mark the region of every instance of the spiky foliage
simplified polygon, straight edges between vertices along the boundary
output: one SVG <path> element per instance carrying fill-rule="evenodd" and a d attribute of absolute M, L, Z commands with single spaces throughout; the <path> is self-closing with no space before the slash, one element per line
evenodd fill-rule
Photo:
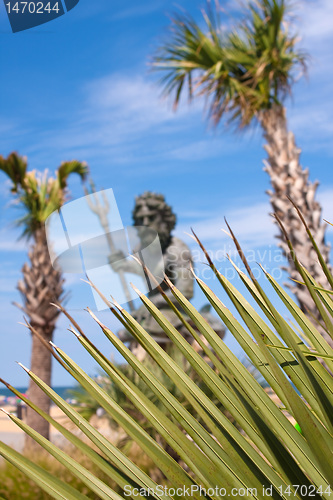
<path fill-rule="evenodd" d="M 225 116 L 229 123 L 243 128 L 257 121 L 262 127 L 267 144 L 268 157 L 265 168 L 270 177 L 273 189 L 269 193 L 273 210 L 277 211 L 286 228 L 301 262 L 309 269 L 315 279 L 325 287 L 327 283 L 315 260 L 305 232 L 300 231 L 299 221 L 293 214 L 286 196 L 290 196 L 301 210 L 313 233 L 325 261 L 329 263 L 329 247 L 325 242 L 325 226 L 321 221 L 321 207 L 314 197 L 318 184 L 309 182 L 307 170 L 303 170 L 299 162 L 300 150 L 296 147 L 294 137 L 288 129 L 283 103 L 286 96 L 291 93 L 292 86 L 299 73 L 306 69 L 307 54 L 297 48 L 297 36 L 289 29 L 288 16 L 289 2 L 285 0 L 250 0 L 247 5 L 244 15 L 232 30 L 223 27 L 218 8 L 214 8 L 209 3 L 204 16 L 206 28 L 202 29 L 194 20 L 185 14 L 174 17 L 170 35 L 157 51 L 152 62 L 153 68 L 164 73 L 161 83 L 165 94 L 173 96 L 175 108 L 179 103 L 181 95 L 187 90 L 190 97 L 203 95 L 209 103 L 209 118 L 217 126 Z M 297 284 L 293 289 L 303 310 L 318 319 L 307 292 Z M 291 260 L 288 264 L 288 271 L 293 279 L 299 279 Z M 281 247 L 285 254 L 287 249 L 280 233 Z"/>
<path fill-rule="evenodd" d="M 129 415 L 140 424 L 142 428 L 167 448 L 167 444 L 160 437 L 150 422 L 137 408 L 118 385 L 109 377 L 104 372 L 95 379 L 101 388 Z M 192 408 L 177 385 L 159 366 L 150 356 L 143 356 L 142 363 L 146 369 L 153 373 L 162 385 L 190 412 L 204 425 L 200 417 Z M 173 360 L 221 410 L 223 410 L 222 406 L 212 392 L 197 374 L 190 364 L 176 347 L 172 344 L 165 350 Z M 165 414 L 170 415 L 169 411 L 140 377 L 130 364 L 117 364 L 118 370 L 137 387 L 151 401 Z M 81 415 L 90 420 L 100 407 L 97 401 L 79 386 L 78 388 L 68 391 L 70 396 L 77 400 L 73 405 Z M 120 433 L 120 442 L 122 448 L 130 449 L 133 441 L 127 437 L 124 438 Z M 119 430 L 119 426 L 115 420 L 107 415 L 111 429 Z"/>
<path fill-rule="evenodd" d="M 235 28 L 228 31 L 223 28 L 219 12 L 209 4 L 204 15 L 207 30 L 202 30 L 194 20 L 186 15 L 179 15 L 174 18 L 170 37 L 157 51 L 153 59 L 153 68 L 164 71 L 165 75 L 161 82 L 166 94 L 175 94 L 174 103 L 177 107 L 182 93 L 187 86 L 189 96 L 193 98 L 194 92 L 207 98 L 210 104 L 210 116 L 216 125 L 225 114 L 232 121 L 239 120 L 241 126 L 247 125 L 264 109 L 270 109 L 273 104 L 281 104 L 284 98 L 291 90 L 297 67 L 305 69 L 306 55 L 296 49 L 297 36 L 289 33 L 285 23 L 287 4 L 284 0 L 260 0 L 249 3 L 245 17 Z"/>
<path fill-rule="evenodd" d="M 104 500 L 120 500 L 125 494 L 134 499 L 140 494 L 157 500 L 171 498 L 199 499 L 204 496 L 213 500 L 229 496 L 242 498 L 248 496 L 261 500 L 269 496 L 276 499 L 316 497 L 329 500 L 332 494 L 333 466 L 333 384 L 331 371 L 333 367 L 333 350 L 282 287 L 266 272 L 266 277 L 276 294 L 274 305 L 255 279 L 235 237 L 234 239 L 248 274 L 233 264 L 240 278 L 256 304 L 255 309 L 215 266 L 201 242 L 197 240 L 206 256 L 209 266 L 240 316 L 240 322 L 200 278 L 195 278 L 201 290 L 240 346 L 283 404 L 281 409 L 190 302 L 167 279 L 165 283 L 195 328 L 188 323 L 160 286 L 159 291 L 204 351 L 210 363 L 205 361 L 163 315 L 148 298 L 136 290 L 142 302 L 201 380 L 211 391 L 218 402 L 230 411 L 239 427 L 234 426 L 214 402 L 182 368 L 156 342 L 129 313 L 116 303 L 111 304 L 105 299 L 111 310 L 181 393 L 188 406 L 183 405 L 160 379 L 134 356 L 110 329 L 89 311 L 106 337 L 130 365 L 140 380 L 140 385 L 134 382 L 96 348 L 72 317 L 64 311 L 73 324 L 72 330 L 82 348 L 86 350 L 156 431 L 156 439 L 111 396 L 90 377 L 60 348 L 53 344 L 53 354 L 62 365 L 155 464 L 162 475 L 166 489 L 160 489 L 155 480 L 91 425 L 70 405 L 63 400 L 31 371 L 24 368 L 32 379 L 62 410 L 93 445 L 89 444 L 74 431 L 53 420 L 12 387 L 7 386 L 48 421 L 108 476 L 109 480 L 102 481 L 81 464 L 36 433 L 13 415 L 8 416 L 97 495 Z M 82 500 L 86 497 L 0 442 L 0 454 L 35 481 L 55 499 Z M 296 264 L 321 313 L 329 335 L 333 337 L 333 303 L 328 292 L 320 288 L 294 255 Z M 280 298 L 293 318 L 295 325 L 284 319 L 275 304 Z M 319 250 L 315 248 L 328 280 L 333 284 L 333 278 L 321 257 Z M 182 461 L 176 461 L 159 442 L 158 435 Z M 285 410 L 298 422 L 298 431 L 285 414 Z M 109 486 L 111 480 L 118 484 L 118 490 Z M 328 369 L 319 362 L 319 358 L 325 359 Z M 148 388 L 153 397 L 147 395 L 144 386 Z M 168 411 L 161 411 L 161 403 Z"/>
<path fill-rule="evenodd" d="M 17 284 L 23 300 L 23 306 L 19 306 L 29 319 L 31 324 L 45 341 L 49 342 L 52 338 L 59 312 L 51 303 L 60 303 L 63 298 L 63 280 L 59 271 L 53 268 L 48 251 L 44 222 L 51 213 L 61 207 L 67 197 L 67 179 L 74 172 L 84 179 L 87 173 L 87 166 L 83 163 L 76 161 L 62 163 L 56 173 L 55 177 L 50 176 L 46 170 L 43 174 L 33 171 L 27 171 L 27 160 L 13 152 L 6 159 L 0 156 L 0 168 L 12 181 L 12 193 L 17 199 L 25 214 L 17 222 L 23 229 L 22 235 L 33 240 L 32 246 L 29 252 L 29 262 L 22 267 L 23 279 Z M 36 336 L 32 340 L 31 365 L 32 369 L 49 385 L 51 381 L 51 357 L 49 352 Z M 29 391 L 29 397 L 45 411 L 49 412 L 50 400 L 35 384 L 30 384 Z M 49 436 L 49 424 L 28 408 L 27 419 L 28 423 L 45 437 Z"/>
<path fill-rule="evenodd" d="M 4 461 L 0 465 L 0 496 L 1 500 L 51 500 L 53 497 L 49 495 L 47 491 L 44 491 L 38 486 L 22 472 L 18 471 L 16 467 Z M 38 465 L 48 470 L 52 475 L 62 479 L 65 482 L 69 484 L 79 492 L 85 494 L 91 500 L 100 500 L 98 496 L 90 492 L 88 488 L 78 479 L 72 476 L 70 472 L 57 461 L 46 453 L 42 453 L 38 452 L 31 453 L 27 456 Z M 100 470 L 96 467 L 91 467 L 89 459 L 77 452 L 73 446 L 65 446 L 66 452 L 71 456 L 87 467 L 94 474 L 104 480 L 109 478 L 105 475 L 101 474 Z"/>

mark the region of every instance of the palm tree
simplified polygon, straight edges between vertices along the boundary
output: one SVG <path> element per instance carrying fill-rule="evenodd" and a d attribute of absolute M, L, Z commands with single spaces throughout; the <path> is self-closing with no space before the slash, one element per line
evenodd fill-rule
<path fill-rule="evenodd" d="M 301 167 L 299 159 L 301 150 L 296 146 L 294 136 L 288 129 L 284 101 L 297 77 L 297 70 L 305 71 L 307 56 L 296 48 L 298 38 L 288 30 L 288 0 L 250 0 L 244 18 L 233 29 L 222 31 L 218 10 L 209 5 L 204 15 L 206 30 L 202 30 L 196 22 L 185 13 L 173 18 L 170 37 L 158 48 L 152 62 L 152 67 L 164 73 L 161 81 L 165 94 L 174 96 L 174 107 L 178 106 L 181 96 L 187 87 L 190 99 L 195 94 L 206 98 L 212 123 L 217 126 L 224 117 L 229 118 L 228 122 L 242 129 L 256 122 L 262 127 L 268 155 L 264 168 L 270 177 L 272 189 L 268 192 L 273 210 L 279 217 L 291 238 L 291 242 L 300 261 L 310 272 L 316 281 L 325 287 L 329 286 L 323 274 L 314 251 L 297 214 L 287 197 L 291 198 L 302 212 L 326 263 L 329 263 L 330 246 L 325 243 L 325 226 L 321 219 L 321 205 L 314 199 L 318 183 L 310 183 L 308 170 Z M 318 316 L 315 305 L 302 283 L 291 287 L 303 311 L 313 318 Z M 287 268 L 292 279 L 299 280 L 298 274 L 291 259 Z M 287 257 L 289 253 L 286 241 L 280 231 L 279 245 Z M 332 345 L 330 337 L 323 331 L 325 338 Z"/>
<path fill-rule="evenodd" d="M 63 280 L 61 272 L 52 266 L 48 250 L 46 238 L 45 221 L 50 214 L 61 207 L 66 199 L 68 193 L 67 184 L 68 177 L 73 173 L 77 173 L 83 181 L 87 173 L 87 166 L 83 163 L 76 161 L 62 163 L 56 173 L 55 179 L 47 174 L 46 170 L 42 176 L 35 171 L 27 172 L 27 160 L 13 152 L 6 159 L 0 156 L 0 169 L 12 180 L 12 187 L 11 191 L 25 211 L 25 215 L 17 223 L 23 226 L 23 236 L 33 240 L 33 244 L 29 253 L 29 264 L 25 263 L 22 269 L 23 278 L 18 284 L 18 289 L 23 299 L 24 306 L 19 306 L 28 317 L 31 327 L 47 342 L 51 342 L 59 312 L 51 303 L 61 303 L 64 297 Z M 32 335 L 31 370 L 36 371 L 41 379 L 51 385 L 51 354 L 36 335 Z M 49 439 L 49 423 L 28 407 L 27 414 L 27 423 L 45 437 Z M 28 392 L 30 399 L 48 413 L 50 408 L 50 401 L 36 384 L 30 382 Z"/>

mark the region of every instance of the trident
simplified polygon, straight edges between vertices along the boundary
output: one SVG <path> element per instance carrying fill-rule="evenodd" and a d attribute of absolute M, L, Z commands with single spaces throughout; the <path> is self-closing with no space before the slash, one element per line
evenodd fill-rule
<path fill-rule="evenodd" d="M 85 188 L 85 193 L 87 196 L 87 201 L 88 205 L 92 212 L 96 214 L 98 218 L 106 236 L 109 249 L 111 254 L 116 252 L 117 250 L 114 244 L 111 234 L 108 217 L 108 214 L 110 210 L 110 206 L 106 195 L 104 191 L 101 193 L 103 204 L 101 202 L 96 191 L 94 183 L 90 180 L 91 190 L 95 200 L 95 205 L 92 201 L 89 195 L 87 188 Z M 131 312 L 135 312 L 135 308 L 132 301 L 131 295 L 129 291 L 125 277 L 124 271 L 121 268 L 118 272 L 122 287 Z"/>

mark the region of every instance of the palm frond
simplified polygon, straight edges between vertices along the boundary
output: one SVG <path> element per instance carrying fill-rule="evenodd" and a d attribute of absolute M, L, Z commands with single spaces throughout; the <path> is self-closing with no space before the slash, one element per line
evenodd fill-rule
<path fill-rule="evenodd" d="M 283 0 L 259 0 L 250 2 L 241 21 L 237 23 L 235 28 L 222 32 L 218 5 L 214 8 L 209 2 L 203 15 L 206 27 L 204 32 L 188 14 L 177 15 L 173 18 L 170 36 L 157 50 L 152 63 L 153 69 L 164 72 L 161 84 L 166 95 L 173 95 L 175 108 L 187 86 L 188 95 L 192 97 L 194 88 L 198 95 L 205 96 L 209 103 L 209 115 L 214 125 L 218 124 L 224 115 L 228 115 L 231 122 L 235 122 L 242 126 L 249 125 L 254 117 L 262 110 L 270 108 L 273 104 L 280 103 L 290 91 L 295 78 L 295 69 L 300 66 L 304 71 L 307 57 L 304 52 L 296 50 L 297 37 L 288 33 L 287 16 L 287 3 Z"/>
<path fill-rule="evenodd" d="M 75 173 L 79 175 L 83 182 L 88 174 L 88 166 L 84 163 L 74 160 L 70 162 L 63 162 L 56 172 L 56 178 L 50 176 L 46 170 L 42 173 L 38 172 L 34 170 L 27 172 L 27 160 L 16 153 L 11 153 L 6 159 L 0 156 L 0 169 L 12 180 L 12 192 L 16 195 L 25 214 L 17 220 L 17 225 L 23 226 L 23 236 L 30 237 L 45 221 L 49 215 L 60 208 L 65 201 L 67 184 L 69 176 Z"/>
<path fill-rule="evenodd" d="M 209 266 L 229 298 L 233 311 L 226 306 L 203 280 L 193 275 L 199 287 L 238 344 L 243 348 L 252 368 L 240 361 L 196 308 L 168 279 L 164 281 L 178 304 L 176 309 L 194 339 L 201 338 L 210 362 L 200 355 L 149 298 L 135 289 L 147 311 L 169 338 L 175 350 L 171 353 L 163 349 L 133 316 L 115 302 L 107 305 L 148 355 L 141 362 L 106 325 L 88 310 L 106 337 L 128 364 L 121 369 L 106 357 L 89 339 L 73 318 L 64 310 L 66 316 L 79 332 L 71 328 L 81 346 L 98 364 L 105 374 L 100 384 L 88 375 L 63 350 L 51 343 L 56 358 L 80 385 L 87 395 L 94 400 L 153 464 L 167 489 L 163 494 L 157 487 L 156 478 L 129 456 L 121 443 L 108 439 L 34 373 L 21 365 L 31 379 L 58 407 L 85 437 L 55 422 L 55 427 L 118 485 L 115 490 L 113 485 L 90 474 L 74 459 L 41 436 L 13 415 L 7 415 L 16 424 L 101 498 L 118 500 L 130 488 L 134 499 L 139 487 L 141 495 L 158 500 L 179 497 L 169 493 L 183 487 L 192 492 L 184 497 L 199 500 L 202 491 L 207 491 L 204 497 L 214 499 L 234 495 L 235 491 L 251 491 L 250 496 L 259 499 L 269 496 L 286 500 L 291 495 L 298 499 L 310 497 L 329 499 L 332 494 L 333 447 L 332 422 L 333 395 L 332 376 L 333 350 L 294 302 L 269 274 L 265 273 L 269 287 L 279 301 L 272 303 L 256 279 L 236 238 L 229 229 L 248 274 L 233 266 L 257 307 L 253 307 L 243 295 L 215 266 L 203 244 L 194 236 L 207 259 Z M 0 443 L 0 454 L 35 481 L 54 498 L 80 498 L 62 482 Z M 305 286 L 315 292 L 315 301 L 331 320 L 333 308 L 330 296 L 322 292 L 308 273 L 301 270 Z M 54 422 L 41 408 L 0 379 L 16 395 L 50 423 Z M 291 326 L 279 311 L 280 299 L 292 315 L 296 326 Z M 310 340 L 315 352 L 303 342 L 297 330 Z M 219 408 L 226 408 L 234 420 L 235 426 Z M 325 356 L 325 366 L 318 361 L 319 356 Z M 234 312 L 239 314 L 241 322 L 235 317 Z M 191 326 L 185 318 L 184 313 L 191 321 Z M 170 299 L 163 293 L 168 305 Z"/>
<path fill-rule="evenodd" d="M 61 189 L 65 189 L 67 186 L 67 182 L 68 178 L 71 174 L 75 173 L 79 175 L 82 181 L 84 181 L 88 174 L 88 167 L 86 163 L 77 161 L 78 160 L 74 160 L 69 162 L 63 162 L 57 171 L 57 175 L 59 183 Z"/>
<path fill-rule="evenodd" d="M 9 177 L 13 184 L 12 187 L 12 192 L 17 192 L 18 188 L 23 184 L 26 173 L 27 165 L 27 161 L 25 157 L 20 157 L 17 153 L 13 152 L 6 158 L 0 155 L 0 169 Z"/>

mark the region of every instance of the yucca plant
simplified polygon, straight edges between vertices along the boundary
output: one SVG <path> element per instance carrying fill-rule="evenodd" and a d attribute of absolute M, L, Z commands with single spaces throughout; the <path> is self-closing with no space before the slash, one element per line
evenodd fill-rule
<path fill-rule="evenodd" d="M 114 380 L 104 373 L 97 377 L 95 379 L 102 389 L 130 416 L 135 420 L 140 423 L 141 427 L 153 437 L 172 454 L 172 451 L 144 415 L 138 409 Z M 177 399 L 182 405 L 204 425 L 200 417 L 193 409 L 191 405 L 178 386 L 159 366 L 150 356 L 145 356 L 142 361 L 143 366 L 149 371 L 152 372 L 157 379 L 173 397 Z M 215 404 L 223 412 L 223 408 L 221 404 L 176 346 L 171 343 L 166 350 L 168 354 L 173 360 L 197 385 Z M 152 402 L 164 413 L 170 417 L 170 413 L 163 403 L 139 375 L 131 365 L 127 364 L 120 364 L 115 367 Z M 93 397 L 80 386 L 73 390 L 69 391 L 70 396 L 74 398 L 75 402 L 73 405 L 83 417 L 89 420 L 97 413 L 100 406 L 94 397 Z M 134 441 L 127 436 L 124 438 L 122 431 L 117 423 L 112 417 L 106 414 L 111 429 L 119 432 L 119 444 L 122 449 L 130 450 Z M 232 416 L 228 417 L 233 421 Z"/>
<path fill-rule="evenodd" d="M 262 313 L 257 312 L 240 292 L 217 269 L 197 237 L 198 242 L 207 257 L 208 263 L 241 318 L 236 320 L 232 313 L 201 279 L 195 276 L 198 285 L 226 326 L 299 426 L 297 430 L 242 362 L 235 356 L 190 302 L 167 280 L 170 290 L 191 322 L 191 326 L 161 288 L 161 294 L 202 348 L 205 357 L 201 356 L 168 321 L 147 297 L 137 291 L 142 302 L 219 403 L 230 412 L 237 423 L 237 428 L 174 359 L 157 344 L 128 312 L 115 302 L 111 303 L 101 295 L 115 315 L 182 393 L 193 411 L 189 411 L 147 367 L 89 310 L 105 335 L 167 411 L 162 411 L 155 401 L 98 350 L 68 313 L 63 311 L 73 324 L 71 330 L 83 347 L 147 420 L 167 445 L 182 459 L 178 462 L 134 419 L 119 405 L 60 348 L 53 344 L 49 348 L 59 362 L 156 464 L 164 479 L 159 485 L 31 371 L 24 367 L 32 381 L 62 410 L 88 440 L 62 426 L 12 387 L 5 384 L 58 430 L 110 478 L 110 482 L 98 479 L 87 469 L 14 416 L 8 415 L 14 422 L 102 499 L 117 499 L 128 496 L 134 499 L 139 493 L 150 498 L 219 498 L 227 496 L 258 498 L 331 498 L 333 476 L 333 386 L 332 382 L 333 350 L 301 310 L 278 283 L 266 272 L 268 282 L 293 318 L 294 325 L 283 318 L 254 277 L 235 237 L 231 233 L 247 270 L 247 274 L 233 264 L 240 278 Z M 0 444 L 0 454 L 35 481 L 54 498 L 72 500 L 88 498 L 4 444 Z M 295 263 L 319 311 L 328 334 L 333 335 L 333 304 L 329 293 L 320 287 L 292 253 Z M 315 245 L 328 281 L 333 285 L 333 278 Z M 117 491 L 109 485 L 112 481 L 118 485 Z"/>
<path fill-rule="evenodd" d="M 297 46 L 298 38 L 290 24 L 290 11 L 292 0 L 248 0 L 244 5 L 244 9 L 232 28 L 223 27 L 218 4 L 216 9 L 209 0 L 204 14 L 205 28 L 185 13 L 174 16 L 170 32 L 158 48 L 152 59 L 152 68 L 162 74 L 161 85 L 165 94 L 173 96 L 175 108 L 179 103 L 181 95 L 188 91 L 190 98 L 204 97 L 207 101 L 210 119 L 215 127 L 225 118 L 238 129 L 243 129 L 251 125 L 260 124 L 266 143 L 265 148 L 269 157 L 265 161 L 265 169 L 270 178 L 272 189 L 268 191 L 273 211 L 277 213 L 285 226 L 300 261 L 308 270 L 316 281 L 326 288 L 328 283 L 317 261 L 314 250 L 296 214 L 291 208 L 286 196 L 291 196 L 301 210 L 327 264 L 330 256 L 330 247 L 325 241 L 326 224 L 321 219 L 322 208 L 315 198 L 318 182 L 309 182 L 309 171 L 300 165 L 300 150 L 296 145 L 293 133 L 289 130 L 284 103 L 300 73 L 306 69 L 307 55 Z M 295 281 L 289 285 L 296 296 L 303 311 L 311 318 L 319 319 L 317 308 L 306 289 L 298 283 L 299 275 L 291 258 L 287 263 L 289 276 Z M 281 231 L 278 236 L 280 245 L 285 255 L 289 254 L 288 247 Z M 333 348 L 333 342 L 324 329 L 320 331 Z"/>
<path fill-rule="evenodd" d="M 6 174 L 11 182 L 11 192 L 25 214 L 16 223 L 23 228 L 22 236 L 34 242 L 28 254 L 30 263 L 25 263 L 22 269 L 23 279 L 19 281 L 18 288 L 23 300 L 23 305 L 18 305 L 24 312 L 35 329 L 44 340 L 51 342 L 59 313 L 50 302 L 60 303 L 64 298 L 63 279 L 61 272 L 52 266 L 46 239 L 45 222 L 49 215 L 60 208 L 68 197 L 67 179 L 75 173 L 83 180 L 87 174 L 87 165 L 77 161 L 63 162 L 56 172 L 55 177 L 50 176 L 47 171 L 40 173 L 36 171 L 27 171 L 27 159 L 12 152 L 7 158 L 0 157 L 0 170 Z M 50 386 L 51 380 L 51 363 L 52 357 L 49 352 L 40 341 L 36 335 L 32 337 L 31 366 L 35 373 Z M 27 423 L 46 438 L 49 438 L 49 424 L 36 413 L 28 408 L 27 415 Z M 50 400 L 35 384 L 31 383 L 28 390 L 29 398 L 45 411 L 49 413 Z M 26 440 L 26 446 L 34 446 L 34 441 Z"/>

